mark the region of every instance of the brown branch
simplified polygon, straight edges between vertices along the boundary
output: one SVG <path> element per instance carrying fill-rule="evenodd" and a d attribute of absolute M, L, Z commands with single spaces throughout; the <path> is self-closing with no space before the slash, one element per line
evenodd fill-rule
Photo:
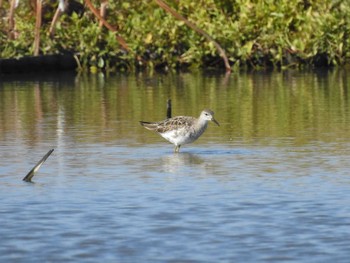
<path fill-rule="evenodd" d="M 14 13 L 16 6 L 15 8 L 16 2 L 16 0 L 11 0 L 10 5 L 9 15 L 8 22 L 8 35 L 9 39 L 14 39 L 15 37 L 14 31 L 15 27 Z"/>
<path fill-rule="evenodd" d="M 55 13 L 50 26 L 49 31 L 49 35 L 52 39 L 54 35 L 55 34 L 55 30 L 56 24 L 58 21 L 58 20 L 62 13 L 62 10 L 58 7 Z"/>
<path fill-rule="evenodd" d="M 106 17 L 108 3 L 108 0 L 104 1 L 101 1 L 100 10 L 100 15 L 104 20 Z M 101 27 L 103 26 L 103 22 L 101 21 L 100 20 L 99 26 Z"/>
<path fill-rule="evenodd" d="M 40 32 L 42 16 L 42 2 L 41 0 L 37 0 L 36 9 L 36 20 L 34 38 L 34 56 L 38 56 L 39 55 L 40 43 Z"/>
<path fill-rule="evenodd" d="M 99 20 L 99 21 L 103 23 L 103 25 L 111 31 L 113 32 L 117 32 L 117 30 L 111 25 L 102 17 L 98 11 L 92 4 L 90 0 L 85 0 L 85 1 L 87 5 L 91 11 Z M 129 50 L 129 48 L 125 40 L 121 37 L 117 35 L 116 34 L 116 38 L 119 43 L 125 50 Z"/>
<path fill-rule="evenodd" d="M 230 72 L 231 68 L 229 64 L 228 59 L 223 48 L 219 45 L 219 43 L 214 40 L 210 35 L 193 23 L 188 20 L 180 14 L 178 13 L 170 7 L 162 0 L 155 0 L 156 3 L 163 9 L 167 12 L 169 13 L 179 20 L 185 22 L 187 26 L 188 26 L 194 30 L 198 33 L 204 36 L 208 41 L 212 42 L 218 51 L 221 57 L 223 58 L 226 69 L 226 71 Z"/>

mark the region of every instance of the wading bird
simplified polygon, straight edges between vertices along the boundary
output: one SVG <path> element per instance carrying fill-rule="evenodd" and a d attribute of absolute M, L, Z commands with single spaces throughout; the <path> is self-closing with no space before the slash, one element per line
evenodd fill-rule
<path fill-rule="evenodd" d="M 198 139 L 202 135 L 206 129 L 209 121 L 213 121 L 215 123 L 220 126 L 218 122 L 214 118 L 214 112 L 209 109 L 205 109 L 200 114 L 199 118 L 188 116 L 179 116 L 171 118 L 158 122 L 150 122 L 140 121 L 140 124 L 149 130 L 155 131 L 158 133 L 164 138 L 175 145 L 175 152 L 179 152 L 179 150 L 182 145 L 191 143 Z"/>

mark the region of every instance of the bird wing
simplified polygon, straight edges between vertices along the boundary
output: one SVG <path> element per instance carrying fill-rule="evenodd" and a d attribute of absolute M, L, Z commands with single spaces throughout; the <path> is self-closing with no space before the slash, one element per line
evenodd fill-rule
<path fill-rule="evenodd" d="M 157 128 L 155 129 L 158 133 L 162 133 L 166 132 L 170 130 L 176 130 L 178 129 L 187 127 L 192 126 L 193 123 L 195 119 L 196 118 L 184 116 L 176 116 L 178 117 L 171 118 L 157 123 Z"/>

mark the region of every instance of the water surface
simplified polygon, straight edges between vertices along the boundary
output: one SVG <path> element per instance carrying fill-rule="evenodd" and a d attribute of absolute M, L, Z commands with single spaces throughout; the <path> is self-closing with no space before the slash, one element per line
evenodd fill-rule
<path fill-rule="evenodd" d="M 13 262 L 272 262 L 347 262 L 350 255 L 350 180 L 349 173 L 350 119 L 349 90 L 350 76 L 343 71 L 303 72 L 290 71 L 282 73 L 241 73 L 228 76 L 209 74 L 155 74 L 78 76 L 70 74 L 23 77 L 13 76 L 1 77 L 0 88 L 0 234 L 0 261 Z M 172 99 L 174 115 L 198 115 L 203 108 L 212 108 L 221 126 L 211 125 L 203 136 L 195 143 L 183 146 L 179 154 L 173 154 L 173 146 L 157 135 L 141 127 L 137 121 L 164 120 L 166 113 L 166 101 Z M 51 147 L 56 149 L 29 184 L 20 180 Z"/>

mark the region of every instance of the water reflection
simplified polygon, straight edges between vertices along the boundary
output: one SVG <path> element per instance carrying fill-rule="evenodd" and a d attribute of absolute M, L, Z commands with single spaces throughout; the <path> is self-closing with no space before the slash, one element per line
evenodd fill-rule
<path fill-rule="evenodd" d="M 79 136 L 71 139 L 89 141 L 96 139 L 94 135 L 99 132 L 101 141 L 110 141 L 118 139 L 131 139 L 145 142 L 149 135 L 144 135 L 137 122 L 142 119 L 159 120 L 166 117 L 166 100 L 171 97 L 173 104 L 173 114 L 198 116 L 201 109 L 209 107 L 213 109 L 223 126 L 214 133 L 221 139 L 243 138 L 248 139 L 256 138 L 293 137 L 300 143 L 316 139 L 328 140 L 337 137 L 347 137 L 349 133 L 349 105 L 348 88 L 349 76 L 343 71 L 306 74 L 297 72 L 287 72 L 271 74 L 257 73 L 226 76 L 224 80 L 219 76 L 207 76 L 186 74 L 172 75 L 148 75 L 140 74 L 135 76 L 119 75 L 111 77 L 88 75 L 62 77 L 55 81 L 48 78 L 31 82 L 26 80 L 17 82 L 0 81 L 0 138 L 4 139 L 13 134 L 31 144 L 53 138 L 59 138 L 61 133 L 70 134 L 69 129 L 79 129 Z"/>
<path fill-rule="evenodd" d="M 168 155 L 161 157 L 161 163 L 163 168 L 165 172 L 176 173 L 183 172 L 183 168 L 186 167 L 191 167 L 195 166 L 197 168 L 195 168 L 198 172 L 200 175 L 204 170 L 205 172 L 205 161 L 198 155 L 190 153 L 183 152 L 183 153 L 174 154 Z"/>
<path fill-rule="evenodd" d="M 245 73 L 226 75 L 197 74 L 83 75 L 52 77 L 0 79 L 0 224 L 0 261 L 37 262 L 47 261 L 54 262 L 76 261 L 93 262 L 280 262 L 282 258 L 297 262 L 326 262 L 331 261 L 344 262 L 348 261 L 350 213 L 348 202 L 350 195 L 349 167 L 350 121 L 348 86 L 350 79 L 346 71 L 306 72 Z M 208 129 L 195 143 L 184 146 L 179 154 L 173 154 L 173 145 L 140 126 L 138 120 L 159 120 L 166 117 L 166 101 L 172 98 L 174 115 L 198 115 L 203 108 L 212 107 L 221 126 L 209 125 Z M 41 156 L 51 148 L 56 148 L 34 179 L 35 184 L 25 184 L 21 179 Z"/>

